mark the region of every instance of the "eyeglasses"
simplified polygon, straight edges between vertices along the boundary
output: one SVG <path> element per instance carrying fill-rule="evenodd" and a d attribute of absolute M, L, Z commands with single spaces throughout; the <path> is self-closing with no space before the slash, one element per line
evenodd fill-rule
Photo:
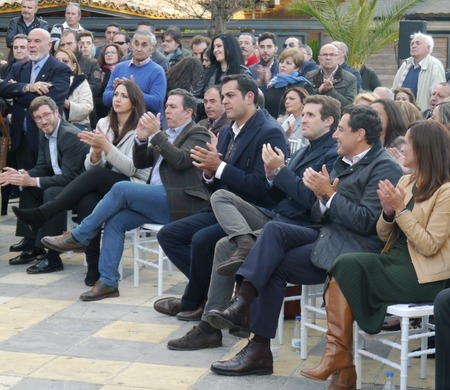
<path fill-rule="evenodd" d="M 56 58 L 57 61 L 58 59 L 58 61 L 63 63 L 68 64 L 71 62 L 70 59 L 66 58 Z"/>
<path fill-rule="evenodd" d="M 318 57 L 325 57 L 330 58 L 339 56 L 338 54 L 332 53 L 322 53 L 324 54 L 319 54 Z"/>
<path fill-rule="evenodd" d="M 296 44 L 293 42 L 291 42 L 287 44 L 283 44 L 283 47 L 284 49 L 288 47 L 292 48 L 296 47 Z"/>
<path fill-rule="evenodd" d="M 46 113 L 41 116 L 35 116 L 33 117 L 36 123 L 39 122 L 41 122 L 43 120 L 49 120 L 50 118 L 53 114 L 54 113 L 48 112 L 50 113 Z"/>
<path fill-rule="evenodd" d="M 105 51 L 105 53 L 103 54 L 107 55 L 111 54 L 114 55 L 118 53 L 118 52 L 114 50 L 109 50 L 111 51 Z"/>
<path fill-rule="evenodd" d="M 124 41 L 115 41 L 117 42 L 112 42 L 119 45 L 123 45 L 128 42 Z"/>

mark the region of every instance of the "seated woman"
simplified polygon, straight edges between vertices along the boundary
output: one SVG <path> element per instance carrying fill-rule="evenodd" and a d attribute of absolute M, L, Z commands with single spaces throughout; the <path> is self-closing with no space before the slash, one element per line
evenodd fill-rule
<path fill-rule="evenodd" d="M 18 218 L 29 225 L 34 229 L 38 228 L 54 215 L 64 210 L 76 209 L 79 223 L 91 213 L 97 204 L 116 182 L 123 181 L 130 181 L 145 184 L 149 176 L 149 169 L 136 169 L 133 163 L 132 155 L 136 128 L 139 120 L 145 111 L 145 106 L 141 89 L 133 82 L 124 79 L 115 88 L 112 108 L 108 117 L 100 119 L 97 125 L 97 129 L 91 132 L 85 131 L 80 134 L 80 139 L 91 147 L 90 151 L 86 157 L 85 162 L 86 171 L 71 182 L 54 200 L 34 209 L 12 209 Z M 88 270 L 85 281 L 85 285 L 92 286 L 99 278 L 98 265 L 100 242 L 100 233 L 90 243 L 85 251 Z"/>
<path fill-rule="evenodd" d="M 281 99 L 284 103 L 287 114 L 279 119 L 280 124 L 287 123 L 285 131 L 287 137 L 292 140 L 299 140 L 300 142 L 299 148 L 309 146 L 309 142 L 302 134 L 302 115 L 304 104 L 304 100 L 309 94 L 304 88 L 298 87 L 291 87 L 285 91 Z M 292 123 L 286 122 L 290 116 L 291 114 L 295 120 Z"/>
<path fill-rule="evenodd" d="M 433 120 L 414 125 L 408 130 L 402 150 L 405 156 L 405 165 L 415 171 L 412 175 L 403 176 L 395 188 L 388 180 L 380 181 L 377 192 L 383 208 L 377 227 L 378 235 L 386 244 L 382 254 L 356 253 L 339 256 L 328 272 L 329 281 L 324 294 L 327 314 L 328 330 L 326 334 L 327 341 L 324 354 L 320 363 L 316 368 L 304 370 L 300 374 L 312 379 L 325 380 L 332 374 L 332 382 L 346 389 L 355 388 L 356 374 L 352 356 L 353 324 L 354 319 L 364 332 L 371 334 L 379 333 L 384 320 L 387 307 L 393 304 L 431 302 L 444 287 L 446 279 L 450 278 L 450 171 L 448 167 L 450 159 L 450 135 L 442 125 Z"/>
<path fill-rule="evenodd" d="M 70 87 L 68 93 L 68 97 L 64 103 L 64 111 L 62 114 L 65 119 L 82 130 L 90 130 L 90 124 L 89 115 L 92 111 L 94 107 L 93 102 L 93 98 L 91 89 L 85 75 L 81 73 L 81 69 L 75 56 L 71 51 L 61 48 L 56 51 L 54 56 L 59 61 L 64 63 L 71 68 L 72 74 L 70 81 Z"/>
<path fill-rule="evenodd" d="M 299 70 L 303 67 L 304 58 L 302 53 L 296 49 L 285 49 L 279 57 L 279 72 L 271 80 L 268 85 L 268 87 L 264 93 L 265 99 L 265 107 L 272 117 L 278 118 L 280 114 L 284 114 L 285 110 L 284 102 L 282 97 L 287 88 L 294 87 L 294 86 L 303 88 L 310 94 L 314 94 L 314 89 L 310 82 L 303 77 L 299 75 Z"/>

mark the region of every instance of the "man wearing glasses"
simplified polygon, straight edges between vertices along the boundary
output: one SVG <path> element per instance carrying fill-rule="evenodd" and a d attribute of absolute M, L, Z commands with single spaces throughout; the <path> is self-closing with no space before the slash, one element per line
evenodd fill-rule
<path fill-rule="evenodd" d="M 339 51 L 337 47 L 332 44 L 325 44 L 320 50 L 318 57 L 320 66 L 317 70 L 309 72 L 306 77 L 314 86 L 317 94 L 327 95 L 336 99 L 341 102 L 342 107 L 343 107 L 352 103 L 357 93 L 357 81 L 354 75 L 342 69 L 339 64 Z"/>
<path fill-rule="evenodd" d="M 30 116 L 39 129 L 39 149 L 37 163 L 33 168 L 28 170 L 22 169 L 4 168 L 4 172 L 0 174 L 0 185 L 12 184 L 22 188 L 19 208 L 33 208 L 55 198 L 67 184 L 80 174 L 84 167 L 83 163 L 87 152 L 87 146 L 78 139 L 79 129 L 62 119 L 55 101 L 47 96 L 39 96 L 32 101 L 29 107 Z M 58 252 L 50 250 L 46 254 L 39 240 L 44 236 L 50 234 L 59 234 L 66 229 L 66 213 L 62 212 L 51 219 L 41 228 L 37 231 L 28 230 L 24 235 L 33 243 L 35 248 L 40 249 L 41 255 L 37 258 L 38 262 L 27 269 L 27 274 L 34 274 L 49 273 L 63 270 L 63 265 Z M 33 261 L 20 255 L 10 260 L 10 265 L 23 264 Z"/>

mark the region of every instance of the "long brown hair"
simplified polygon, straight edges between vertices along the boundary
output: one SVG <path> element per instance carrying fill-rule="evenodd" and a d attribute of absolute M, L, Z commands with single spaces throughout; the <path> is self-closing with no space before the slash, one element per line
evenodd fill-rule
<path fill-rule="evenodd" d="M 417 190 L 416 195 L 416 201 L 419 202 L 427 200 L 433 195 L 435 191 L 445 183 L 450 181 L 450 134 L 443 125 L 433 120 L 418 122 L 410 128 L 408 132 L 416 162 L 416 170 L 412 176 L 416 183 Z"/>
<path fill-rule="evenodd" d="M 109 114 L 110 122 L 110 126 L 114 134 L 113 144 L 117 145 L 124 136 L 127 133 L 136 129 L 139 120 L 145 111 L 145 104 L 143 94 L 140 88 L 133 82 L 129 80 L 121 80 L 118 84 L 115 89 L 116 90 L 119 85 L 123 85 L 126 89 L 129 98 L 133 108 L 127 120 L 120 131 L 118 117 L 112 106 Z"/>

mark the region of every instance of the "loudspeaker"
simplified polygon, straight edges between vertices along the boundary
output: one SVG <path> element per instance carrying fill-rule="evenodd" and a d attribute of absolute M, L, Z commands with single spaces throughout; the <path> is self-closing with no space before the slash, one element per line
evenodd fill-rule
<path fill-rule="evenodd" d="M 410 57 L 410 47 L 411 37 L 414 33 L 421 32 L 426 34 L 427 30 L 427 21 L 407 20 L 401 20 L 399 27 L 398 55 L 398 59 L 400 63 L 400 61 Z"/>

